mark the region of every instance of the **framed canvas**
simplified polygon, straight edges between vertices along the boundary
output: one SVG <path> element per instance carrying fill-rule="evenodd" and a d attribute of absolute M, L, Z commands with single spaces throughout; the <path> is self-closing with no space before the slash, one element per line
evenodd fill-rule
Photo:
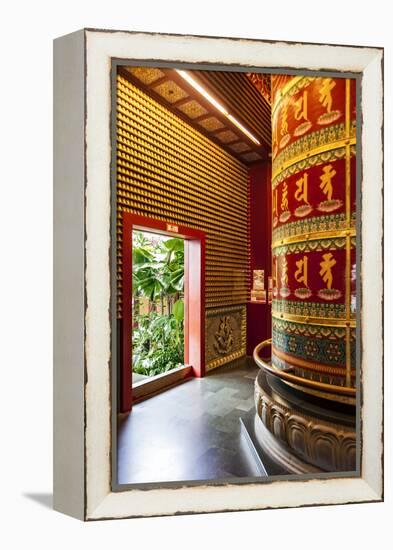
<path fill-rule="evenodd" d="M 54 509 L 83 520 L 90 520 L 381 501 L 383 493 L 383 50 L 378 48 L 84 29 L 54 41 L 54 303 Z"/>

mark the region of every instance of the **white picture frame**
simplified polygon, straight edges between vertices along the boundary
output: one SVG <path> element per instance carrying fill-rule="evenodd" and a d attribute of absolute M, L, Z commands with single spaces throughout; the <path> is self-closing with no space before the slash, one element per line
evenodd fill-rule
<path fill-rule="evenodd" d="M 55 40 L 54 61 L 55 246 L 54 413 L 54 508 L 82 520 L 148 516 L 379 501 L 383 499 L 383 132 L 383 50 L 378 48 L 155 34 L 85 29 Z M 111 208 L 111 68 L 113 59 L 147 60 L 199 64 L 209 63 L 226 67 L 237 66 L 279 70 L 330 71 L 361 74 L 361 160 L 361 297 L 361 464 L 359 477 L 334 476 L 324 479 L 300 480 L 281 480 L 240 484 L 201 484 L 176 488 L 129 489 L 122 491 L 112 489 L 111 445 L 113 422 L 111 411 L 111 285 L 110 266 L 111 232 L 110 218 Z"/>

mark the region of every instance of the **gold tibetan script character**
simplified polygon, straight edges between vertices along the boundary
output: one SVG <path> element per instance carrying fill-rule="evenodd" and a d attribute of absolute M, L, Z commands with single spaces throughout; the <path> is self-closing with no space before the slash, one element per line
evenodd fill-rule
<path fill-rule="evenodd" d="M 305 173 L 302 178 L 296 181 L 296 185 L 297 189 L 295 192 L 294 196 L 297 201 L 302 201 L 302 200 L 307 204 L 309 204 L 308 199 L 308 175 L 309 174 Z"/>
<path fill-rule="evenodd" d="M 330 113 L 332 108 L 332 91 L 336 84 L 331 78 L 325 78 L 319 91 L 320 96 L 319 100 L 323 107 L 326 107 L 328 113 Z"/>
<path fill-rule="evenodd" d="M 323 255 L 323 260 L 324 261 L 320 262 L 321 269 L 319 273 L 326 285 L 328 289 L 331 289 L 333 281 L 332 268 L 337 263 L 334 258 L 332 253 L 327 253 Z"/>
<path fill-rule="evenodd" d="M 303 255 L 303 259 L 300 260 L 296 262 L 297 270 L 294 275 L 295 279 L 300 283 L 304 283 L 305 286 L 308 287 L 308 257 Z"/>
<path fill-rule="evenodd" d="M 274 149 L 275 145 L 278 145 L 278 139 L 277 135 L 278 129 L 277 124 L 274 124 L 273 128 L 272 137 L 272 149 Z"/>
<path fill-rule="evenodd" d="M 308 121 L 308 92 L 304 91 L 302 96 L 294 103 L 295 111 L 294 116 L 296 120 L 300 120 L 305 119 L 303 120 Z"/>
<path fill-rule="evenodd" d="M 281 118 L 281 134 L 282 136 L 288 133 L 288 125 L 287 118 L 288 104 L 286 103 L 283 108 Z"/>
<path fill-rule="evenodd" d="M 283 186 L 282 196 L 281 201 L 281 207 L 282 211 L 287 211 L 288 209 L 288 189 L 287 182 L 285 182 Z"/>
<path fill-rule="evenodd" d="M 288 271 L 287 260 L 285 256 L 283 259 L 282 265 L 281 276 L 281 283 L 283 287 L 287 286 L 288 282 Z"/>
<path fill-rule="evenodd" d="M 274 258 L 273 263 L 273 287 L 275 287 L 277 286 L 278 278 L 278 258 Z"/>
<path fill-rule="evenodd" d="M 333 187 L 332 180 L 336 173 L 331 164 L 330 164 L 323 167 L 323 173 L 320 177 L 320 187 L 329 200 L 333 199 L 332 198 L 333 192 Z"/>
<path fill-rule="evenodd" d="M 278 190 L 276 189 L 274 190 L 273 191 L 273 217 L 276 216 L 278 216 L 278 199 L 277 194 L 278 196 Z"/>

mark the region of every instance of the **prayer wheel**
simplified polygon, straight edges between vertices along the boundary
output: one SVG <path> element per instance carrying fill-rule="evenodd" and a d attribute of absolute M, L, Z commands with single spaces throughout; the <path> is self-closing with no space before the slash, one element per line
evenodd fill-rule
<path fill-rule="evenodd" d="M 332 398 L 354 397 L 356 378 L 355 360 L 356 346 L 356 87 L 353 79 L 272 75 L 272 228 L 273 294 L 272 317 L 272 366 L 302 379 L 312 381 L 304 386 Z"/>
<path fill-rule="evenodd" d="M 282 76 L 272 76 L 272 264 L 273 284 L 271 362 L 261 359 L 262 348 L 269 342 L 262 343 L 254 349 L 254 358 L 261 368 L 255 383 L 255 434 L 270 469 L 268 473 L 302 473 L 354 471 L 357 463 L 356 414 L 356 196 L 356 82 L 346 78 Z"/>

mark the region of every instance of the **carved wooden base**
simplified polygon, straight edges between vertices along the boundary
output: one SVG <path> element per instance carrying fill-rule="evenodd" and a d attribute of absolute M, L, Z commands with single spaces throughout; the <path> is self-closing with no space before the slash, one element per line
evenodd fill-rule
<path fill-rule="evenodd" d="M 301 460 L 294 455 L 288 447 L 280 442 L 265 426 L 258 415 L 255 415 L 255 420 L 254 433 L 260 446 L 273 462 L 280 467 L 287 473 L 294 474 L 298 474 L 321 473 L 323 470 Z"/>
<path fill-rule="evenodd" d="M 288 386 L 283 382 L 268 375 L 261 371 L 256 378 L 255 385 L 256 424 L 255 429 L 259 442 L 267 454 L 276 462 L 290 473 L 335 472 L 356 470 L 356 446 L 355 409 L 351 407 L 337 407 L 324 400 L 312 398 Z"/>

